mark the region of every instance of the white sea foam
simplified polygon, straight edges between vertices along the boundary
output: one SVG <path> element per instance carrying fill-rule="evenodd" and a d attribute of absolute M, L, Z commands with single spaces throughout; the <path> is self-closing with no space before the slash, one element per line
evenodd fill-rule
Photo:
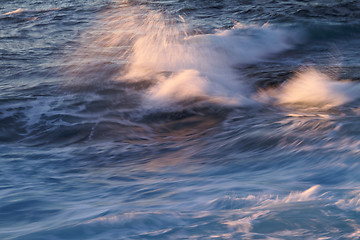
<path fill-rule="evenodd" d="M 351 192 L 348 197 L 343 199 L 339 199 L 335 204 L 340 208 L 345 209 L 350 209 L 360 212 L 360 191 L 358 190 Z"/>
<path fill-rule="evenodd" d="M 268 24 L 261 25 L 236 23 L 231 29 L 223 30 L 217 30 L 212 33 L 206 34 L 201 33 L 191 34 L 195 30 L 188 26 L 182 16 L 177 19 L 161 11 L 152 10 L 145 6 L 131 6 L 131 3 L 122 2 L 119 8 L 114 8 L 103 14 L 95 27 L 95 31 L 91 31 L 84 35 L 86 46 L 77 53 L 81 60 L 75 59 L 76 65 L 80 73 L 92 73 L 85 79 L 93 78 L 96 74 L 100 79 L 108 76 L 107 72 L 117 80 L 134 82 L 148 80 L 152 82 L 152 86 L 143 92 L 145 106 L 158 107 L 169 106 L 186 101 L 209 102 L 229 105 L 251 105 L 258 101 L 273 100 L 276 104 L 287 105 L 294 105 L 327 109 L 345 104 L 357 99 L 360 85 L 349 81 L 341 81 L 314 68 L 309 67 L 298 72 L 290 79 L 277 89 L 262 91 L 260 97 L 253 94 L 251 85 L 236 66 L 252 64 L 265 60 L 273 55 L 290 49 L 302 41 L 302 33 Z M 110 62 L 127 66 L 118 70 Z M 93 67 L 89 67 L 89 63 L 95 63 Z"/>
<path fill-rule="evenodd" d="M 231 228 L 235 228 L 237 232 L 245 233 L 249 233 L 252 230 L 253 226 L 252 222 L 262 217 L 267 215 L 270 211 L 266 210 L 267 211 L 261 211 L 254 213 L 249 216 L 237 219 L 238 220 L 228 220 L 223 223 L 224 224 Z"/>
<path fill-rule="evenodd" d="M 296 203 L 300 202 L 315 201 L 321 199 L 321 195 L 317 195 L 320 189 L 320 185 L 315 185 L 311 187 L 304 191 L 298 191 L 290 192 L 288 195 L 281 197 L 277 195 L 267 194 L 253 195 L 249 195 L 246 197 L 234 197 L 234 196 L 216 199 L 210 202 L 209 204 L 217 208 L 223 205 L 228 207 L 229 205 L 232 206 L 233 213 L 234 215 L 222 223 L 234 229 L 238 232 L 244 233 L 248 233 L 252 231 L 254 222 L 262 218 L 266 218 L 271 213 L 271 209 L 276 209 L 276 211 L 283 208 L 288 210 L 287 205 Z M 235 214 L 238 208 L 240 214 L 237 219 L 232 217 L 236 215 Z"/>
<path fill-rule="evenodd" d="M 17 10 L 11 11 L 4 14 L 5 15 L 9 15 L 18 14 L 24 11 L 23 10 L 22 8 L 18 8 Z"/>
<path fill-rule="evenodd" d="M 76 74 L 75 79 L 104 79 L 110 75 L 113 80 L 134 82 L 148 80 L 152 81 L 152 86 L 144 94 L 144 101 L 146 106 L 157 107 L 187 101 L 201 101 L 235 105 L 247 105 L 255 103 L 251 98 L 251 88 L 240 71 L 235 69 L 234 66 L 250 64 L 265 60 L 269 56 L 292 48 L 299 40 L 298 34 L 266 24 L 262 25 L 247 25 L 236 23 L 232 29 L 224 30 L 218 30 L 210 34 L 188 34 L 195 31 L 187 26 L 183 18 L 176 19 L 163 12 L 152 10 L 145 6 L 133 6 L 123 1 L 118 7 L 103 13 L 94 29 L 87 32 L 83 37 L 83 47 L 77 51 L 69 62 L 71 74 Z M 122 67 L 118 72 L 113 65 L 121 65 L 126 62 L 125 71 Z"/>
<path fill-rule="evenodd" d="M 313 107 L 318 107 L 326 109 L 342 105 L 353 101 L 359 98 L 358 93 L 360 89 L 360 85 L 357 83 L 349 81 L 339 81 L 326 74 L 319 71 L 314 68 L 308 68 L 295 74 L 295 76 L 283 84 L 278 90 L 270 91 L 270 95 L 274 96 L 279 104 L 301 105 Z"/>
<path fill-rule="evenodd" d="M 321 199 L 321 196 L 317 195 L 321 187 L 320 185 L 315 185 L 303 191 L 294 191 L 285 196 L 281 197 L 278 195 L 266 194 L 256 195 L 249 195 L 245 197 L 234 197 L 234 196 L 216 199 L 208 203 L 211 205 L 218 206 L 218 204 L 223 205 L 229 205 L 229 204 L 235 208 L 258 209 L 269 208 L 290 203 L 303 202 L 317 200 Z"/>
<path fill-rule="evenodd" d="M 256 200 L 257 202 L 256 207 L 263 208 L 265 208 L 272 207 L 289 203 L 304 202 L 308 201 L 319 200 L 320 198 L 317 194 L 320 189 L 320 185 L 315 185 L 304 191 L 298 191 L 290 192 L 287 196 L 280 198 L 279 196 L 267 195 L 263 195 L 258 197 L 253 200 L 252 199 L 254 198 L 246 198 L 253 201 Z"/>
<path fill-rule="evenodd" d="M 284 30 L 274 28 L 268 25 L 261 26 L 253 25 L 246 26 L 238 24 L 231 30 L 217 31 L 213 34 L 201 34 L 188 37 L 185 25 L 177 24 L 165 19 L 164 15 L 160 13 L 152 13 L 140 26 L 142 35 L 138 36 L 132 49 L 128 71 L 125 78 L 135 80 L 152 76 L 156 76 L 155 86 L 149 90 L 146 99 L 150 104 L 169 103 L 200 97 L 208 101 L 227 104 L 247 105 L 253 103 L 250 99 L 249 89 L 240 72 L 234 70 L 233 66 L 241 64 L 248 64 L 264 60 L 269 55 L 283 51 L 292 47 L 295 41 L 291 41 L 290 35 Z M 158 77 L 157 73 L 168 72 L 170 75 Z"/>
<path fill-rule="evenodd" d="M 281 201 L 287 203 L 292 202 L 297 202 L 308 201 L 316 199 L 316 198 L 315 194 L 319 191 L 320 187 L 320 185 L 315 185 L 302 192 L 292 192 L 286 197 Z"/>

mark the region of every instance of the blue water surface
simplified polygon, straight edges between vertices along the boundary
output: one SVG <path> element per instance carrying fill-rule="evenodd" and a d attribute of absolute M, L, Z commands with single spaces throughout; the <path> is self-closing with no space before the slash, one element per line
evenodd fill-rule
<path fill-rule="evenodd" d="M 75 1 L 1 1 L 0 9 L 0 239 L 272 239 L 360 239 L 360 164 L 360 108 L 358 95 L 360 74 L 359 46 L 360 42 L 360 3 L 356 1 L 248 1 L 244 0 L 202 1 L 113 1 L 109 0 Z"/>

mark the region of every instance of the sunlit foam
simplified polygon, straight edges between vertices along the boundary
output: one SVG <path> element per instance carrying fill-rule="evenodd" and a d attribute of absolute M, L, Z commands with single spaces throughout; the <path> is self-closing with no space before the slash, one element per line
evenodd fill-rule
<path fill-rule="evenodd" d="M 236 228 L 237 233 L 238 232 L 247 233 L 251 231 L 253 227 L 252 222 L 262 217 L 267 215 L 270 211 L 266 211 L 268 210 L 264 211 L 260 211 L 250 215 L 251 216 L 249 216 L 235 220 L 230 221 L 226 221 L 223 223 L 229 227 L 234 228 Z"/>
<path fill-rule="evenodd" d="M 182 100 L 198 100 L 209 101 L 214 103 L 223 104 L 231 104 L 235 105 L 240 104 L 240 96 L 236 97 L 226 96 L 226 88 L 222 85 L 212 82 L 206 77 L 201 75 L 198 71 L 191 69 L 185 70 L 173 75 L 168 78 L 159 78 L 157 84 L 148 91 L 147 99 L 153 104 L 165 106 L 166 105 L 175 103 Z"/>
<path fill-rule="evenodd" d="M 313 201 L 321 199 L 322 194 L 319 196 L 318 194 L 321 188 L 321 185 L 315 185 L 303 191 L 294 191 L 283 197 L 276 195 L 260 194 L 262 195 L 249 195 L 246 197 L 228 196 L 216 199 L 209 202 L 209 204 L 214 206 L 218 204 L 222 205 L 231 202 L 231 205 L 236 208 L 240 207 L 262 209 L 271 208 L 290 203 L 302 202 Z"/>
<path fill-rule="evenodd" d="M 358 93 L 360 89 L 360 84 L 346 80 L 340 81 L 314 68 L 310 67 L 298 72 L 278 89 L 272 89 L 259 94 L 264 94 L 265 98 L 269 96 L 275 98 L 278 104 L 303 106 L 310 107 L 315 107 L 323 109 L 327 109 L 339 106 L 353 101 L 359 98 Z"/>
<path fill-rule="evenodd" d="M 346 197 L 348 198 L 340 199 L 336 202 L 336 204 L 339 208 L 346 209 L 350 209 L 360 212 L 360 192 L 359 190 L 355 190 L 355 191 L 350 192 L 349 196 Z"/>
<path fill-rule="evenodd" d="M 272 208 L 279 209 L 279 207 L 283 207 L 287 210 L 286 205 L 290 204 L 294 204 L 304 202 L 320 200 L 322 198 L 318 194 L 320 189 L 320 185 L 315 185 L 304 191 L 299 191 L 291 192 L 287 195 L 282 198 L 276 195 L 269 195 L 265 194 L 256 196 L 252 195 L 248 195 L 247 197 L 232 197 L 224 199 L 225 198 L 216 199 L 210 202 L 210 205 L 223 202 L 223 203 L 227 204 L 226 201 L 231 201 L 231 205 L 236 209 L 240 209 L 241 213 L 246 215 L 238 219 L 232 220 L 228 220 L 224 221 L 224 224 L 231 228 L 235 228 L 238 232 L 242 232 L 246 233 L 251 231 L 253 227 L 253 222 L 259 219 L 268 216 L 271 212 Z"/>
<path fill-rule="evenodd" d="M 10 12 L 8 12 L 3 15 L 8 15 L 17 14 L 23 12 L 23 9 L 21 8 L 18 9 Z"/>
<path fill-rule="evenodd" d="M 136 81 L 140 79 L 149 78 L 154 79 L 154 86 L 150 88 L 145 97 L 147 105 L 158 106 L 163 106 L 187 100 L 199 100 L 208 101 L 225 104 L 240 104 L 240 99 L 243 98 L 244 92 L 243 84 L 238 79 L 240 78 L 231 67 L 228 58 L 221 53 L 211 48 L 210 42 L 206 39 L 197 38 L 188 36 L 186 26 L 182 23 L 177 23 L 162 13 L 156 12 L 151 12 L 146 19 L 139 23 L 138 29 L 140 30 L 138 34 L 131 50 L 126 74 L 124 78 L 131 81 Z"/>
<path fill-rule="evenodd" d="M 145 105 L 157 107 L 180 103 L 184 101 L 206 102 L 244 106 L 255 103 L 251 98 L 251 87 L 239 70 L 233 67 L 243 64 L 251 64 L 263 60 L 271 55 L 291 48 L 297 41 L 297 36 L 282 29 L 277 29 L 267 24 L 262 26 L 237 24 L 231 29 L 225 30 L 218 30 L 211 34 L 188 34 L 194 30 L 188 28 L 183 17 L 176 18 L 158 10 L 151 10 L 149 7 L 122 3 L 116 8 L 104 12 L 94 29 L 83 35 L 83 47 L 74 53 L 69 65 L 70 72 L 75 75 L 77 79 L 81 78 L 87 81 L 106 79 L 135 83 L 140 81 L 151 81 L 151 86 L 144 94 Z"/>
<path fill-rule="evenodd" d="M 253 25 L 248 26 L 237 24 L 233 29 L 222 31 L 218 30 L 213 34 L 201 34 L 190 36 L 187 33 L 186 25 L 169 20 L 163 13 L 151 12 L 146 19 L 139 23 L 138 29 L 140 30 L 130 54 L 128 70 L 124 78 L 135 80 L 155 76 L 155 86 L 149 89 L 146 99 L 156 105 L 177 102 L 196 98 L 216 103 L 235 105 L 247 105 L 255 103 L 250 98 L 250 89 L 244 78 L 239 71 L 236 71 L 233 67 L 239 64 L 248 64 L 260 61 L 269 55 L 289 49 L 293 44 L 285 30 L 275 29 L 268 25 L 261 26 Z M 162 72 L 168 72 L 166 76 L 155 75 Z"/>
<path fill-rule="evenodd" d="M 302 192 L 291 192 L 288 196 L 283 199 L 283 202 L 287 203 L 292 202 L 297 202 L 308 201 L 317 198 L 313 196 L 319 191 L 320 187 L 320 185 L 315 185 L 306 190 Z"/>

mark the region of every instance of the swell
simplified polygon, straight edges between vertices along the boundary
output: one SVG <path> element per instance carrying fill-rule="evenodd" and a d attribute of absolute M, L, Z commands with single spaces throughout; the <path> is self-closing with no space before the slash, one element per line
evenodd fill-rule
<path fill-rule="evenodd" d="M 57 147 L 81 144 L 115 142 L 138 142 L 142 144 L 151 144 L 154 136 L 162 136 L 183 137 L 192 135 L 196 136 L 219 123 L 226 115 L 229 110 L 212 106 L 195 107 L 191 106 L 183 110 L 175 109 L 155 110 L 141 108 L 142 102 L 136 92 L 130 92 L 131 88 L 139 90 L 140 86 L 119 83 L 115 84 L 108 83 L 102 85 L 80 88 L 70 88 L 53 85 L 41 85 L 16 91 L 0 99 L 0 144 L 17 144 L 34 147 L 42 146 Z"/>
<path fill-rule="evenodd" d="M 300 44 L 305 44 L 302 32 L 297 28 L 272 25 L 246 24 L 235 22 L 231 28 L 204 33 L 190 27 L 183 17 L 175 17 L 161 10 L 154 10 L 145 4 L 122 3 L 106 10 L 99 15 L 92 28 L 86 29 L 78 40 L 78 46 L 73 53 L 65 58 L 61 70 L 63 75 L 68 81 L 62 89 L 69 92 L 56 93 L 53 97 L 35 97 L 34 101 L 29 101 L 25 107 L 17 105 L 5 110 L 1 120 L 4 124 L 4 140 L 20 141 L 36 145 L 56 143 L 57 138 L 60 144 L 82 143 L 91 140 L 130 139 L 125 130 L 129 128 L 138 138 L 149 133 L 144 125 L 155 125 L 174 122 L 170 129 L 175 129 L 182 124 L 194 127 L 207 122 L 206 118 L 210 116 L 211 122 L 226 118 L 227 113 L 239 108 L 250 109 L 285 106 L 297 107 L 302 104 L 322 110 L 340 106 L 356 100 L 357 83 L 336 83 L 336 80 L 315 70 L 298 74 L 273 91 L 261 90 L 259 94 L 254 88 L 255 81 L 246 77 L 243 72 L 244 66 L 265 62 L 272 58 L 277 58 L 279 54 L 295 49 Z M 298 86 L 307 86 L 299 95 Z M 342 27 L 338 26 L 333 32 L 342 31 Z M 257 138 L 250 138 L 251 144 Z M 50 104 L 41 104 L 41 100 Z M 197 124 L 191 124 L 193 118 Z M 328 24 L 323 29 L 329 29 Z M 219 117 L 222 113 L 226 117 Z"/>

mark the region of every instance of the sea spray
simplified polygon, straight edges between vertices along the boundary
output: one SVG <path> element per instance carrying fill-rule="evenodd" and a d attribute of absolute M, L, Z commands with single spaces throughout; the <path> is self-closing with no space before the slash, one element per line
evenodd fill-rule
<path fill-rule="evenodd" d="M 182 16 L 175 17 L 161 10 L 154 10 L 145 5 L 134 5 L 122 3 L 126 5 L 125 11 L 121 3 L 117 8 L 107 10 L 97 22 L 96 31 L 90 30 L 84 35 L 83 46 L 74 54 L 73 63 L 70 67 L 77 78 L 81 78 L 88 82 L 92 80 L 96 82 L 110 79 L 121 82 L 136 84 L 147 82 L 149 87 L 143 93 L 143 106 L 147 108 L 156 108 L 181 106 L 183 102 L 204 103 L 213 103 L 227 105 L 247 106 L 256 103 L 252 99 L 252 82 L 244 77 L 239 66 L 257 63 L 264 60 L 273 55 L 292 48 L 299 42 L 297 33 L 289 32 L 285 29 L 277 28 L 269 24 L 260 25 L 236 23 L 231 29 L 223 30 L 216 30 L 212 33 L 205 34 L 188 26 Z"/>
<path fill-rule="evenodd" d="M 132 48 L 126 74 L 124 78 L 131 81 L 136 81 L 143 79 L 151 79 L 155 84 L 149 89 L 145 96 L 147 106 L 165 106 L 184 101 L 200 101 L 213 102 L 225 104 L 243 104 L 246 100 L 245 96 L 246 92 L 245 84 L 240 81 L 241 75 L 232 68 L 230 60 L 226 52 L 222 48 L 214 49 L 208 38 L 204 38 L 197 36 L 188 36 L 185 23 L 179 22 L 175 22 L 164 13 L 151 11 L 146 19 L 139 23 L 138 28 L 142 29 L 136 39 Z"/>
<path fill-rule="evenodd" d="M 312 107 L 317 107 L 323 109 L 327 109 L 339 106 L 353 101 L 358 99 L 358 93 L 360 89 L 360 85 L 358 83 L 347 80 L 340 81 L 331 76 L 320 71 L 313 67 L 307 67 L 299 71 L 279 88 L 274 90 L 273 88 L 266 93 L 275 98 L 278 104 L 287 105 L 294 105 Z"/>

